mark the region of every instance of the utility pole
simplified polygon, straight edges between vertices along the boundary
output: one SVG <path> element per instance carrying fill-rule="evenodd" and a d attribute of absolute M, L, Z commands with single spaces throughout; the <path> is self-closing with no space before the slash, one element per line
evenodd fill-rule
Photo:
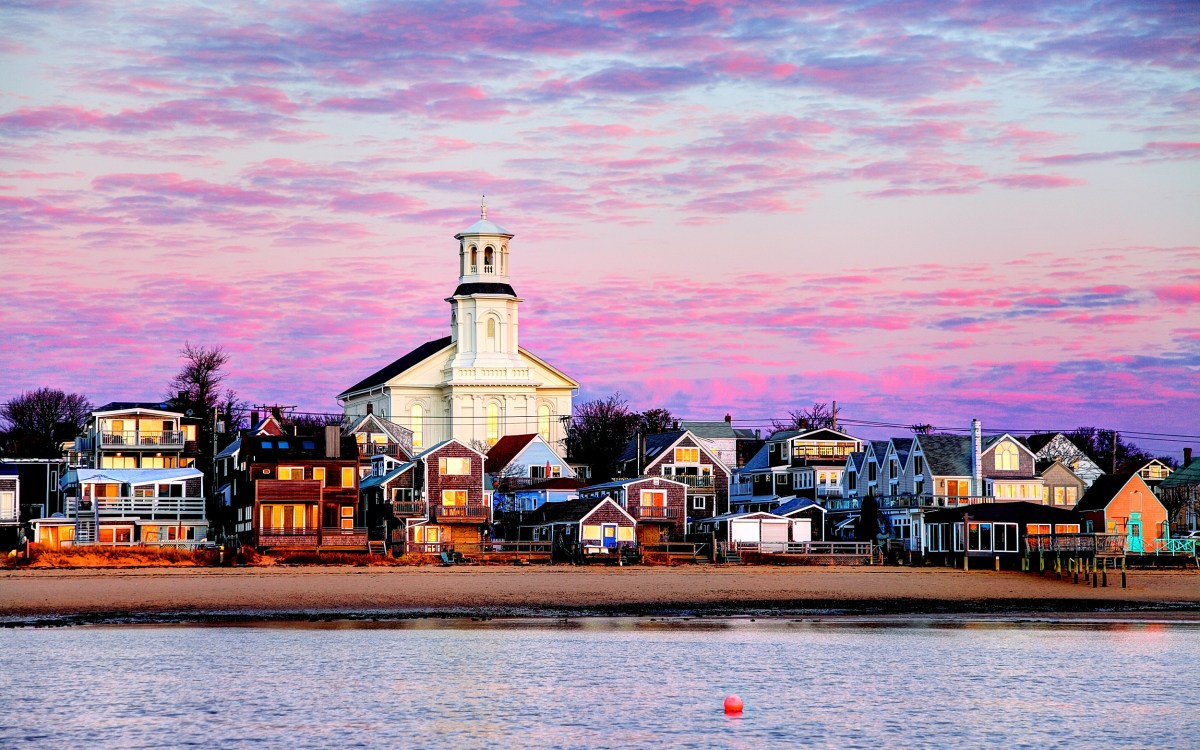
<path fill-rule="evenodd" d="M 837 408 L 837 400 L 832 401 L 831 415 L 832 429 L 836 430 L 838 429 L 837 416 L 838 409 Z"/>
<path fill-rule="evenodd" d="M 1116 430 L 1111 431 L 1112 437 L 1112 447 L 1111 474 L 1117 474 L 1117 455 L 1118 433 Z"/>

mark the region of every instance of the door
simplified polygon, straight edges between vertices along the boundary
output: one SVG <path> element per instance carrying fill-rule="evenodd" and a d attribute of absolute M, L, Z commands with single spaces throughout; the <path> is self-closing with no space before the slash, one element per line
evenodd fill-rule
<path fill-rule="evenodd" d="M 602 527 L 602 543 L 605 548 L 615 548 L 617 539 L 617 524 L 604 524 Z"/>
<path fill-rule="evenodd" d="M 1142 524 L 1140 516 L 1140 512 L 1131 512 L 1127 529 L 1127 551 L 1133 553 L 1144 553 L 1145 549 L 1142 534 Z"/>

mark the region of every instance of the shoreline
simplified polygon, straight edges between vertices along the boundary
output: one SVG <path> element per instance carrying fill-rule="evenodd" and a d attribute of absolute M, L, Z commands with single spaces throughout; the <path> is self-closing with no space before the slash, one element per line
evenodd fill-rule
<path fill-rule="evenodd" d="M 1110 578 L 1108 589 L 1025 573 L 922 568 L 804 568 L 698 567 L 605 569 L 541 566 L 528 568 L 224 568 L 204 569 L 171 568 L 0 570 L 0 627 L 127 624 L 363 623 L 444 620 L 627 618 L 857 618 L 972 618 L 1017 620 L 1200 621 L 1200 572 L 1135 571 L 1126 589 Z"/>

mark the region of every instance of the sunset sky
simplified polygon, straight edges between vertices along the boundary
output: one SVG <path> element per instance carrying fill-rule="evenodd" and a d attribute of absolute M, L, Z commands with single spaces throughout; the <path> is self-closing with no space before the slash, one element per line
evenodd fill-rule
<path fill-rule="evenodd" d="M 244 399 L 336 412 L 335 394 L 418 344 L 447 334 L 460 231 L 477 218 L 480 194 L 487 193 L 490 217 L 513 233 L 512 282 L 523 298 L 521 344 L 582 382 L 581 399 L 621 392 L 636 407 L 666 406 L 682 417 L 756 424 L 810 402 L 837 399 L 846 418 L 965 427 L 976 416 L 995 429 L 1060 429 L 1082 424 L 1189 435 L 1200 434 L 1200 8 L 1196 2 L 607 3 L 167 3 L 16 0 L 0 3 L 0 400 L 43 385 L 86 393 L 94 402 L 162 398 L 185 339 L 231 352 L 230 383 Z M 1138 442 L 1177 455 L 1179 443 Z"/>

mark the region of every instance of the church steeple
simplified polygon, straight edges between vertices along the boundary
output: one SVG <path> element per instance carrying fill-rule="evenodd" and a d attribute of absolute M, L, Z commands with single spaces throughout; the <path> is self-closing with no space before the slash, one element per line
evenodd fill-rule
<path fill-rule="evenodd" d="M 452 297 L 446 299 L 452 307 L 451 337 L 458 344 L 453 366 L 498 365 L 504 360 L 518 355 L 517 308 L 520 301 L 510 283 L 509 270 L 509 244 L 514 235 L 487 218 L 487 204 L 485 195 L 481 199 L 479 220 L 455 236 L 459 243 L 459 273 L 458 284 Z"/>

